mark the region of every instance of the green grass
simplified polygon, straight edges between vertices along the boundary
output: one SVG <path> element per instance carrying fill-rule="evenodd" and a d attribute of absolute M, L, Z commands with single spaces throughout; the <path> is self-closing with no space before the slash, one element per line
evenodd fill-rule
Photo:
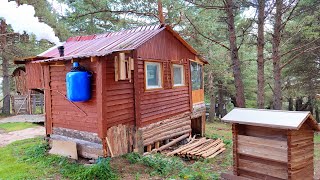
<path fill-rule="evenodd" d="M 4 130 L 6 132 L 16 131 L 25 129 L 34 127 L 38 126 L 37 124 L 29 123 L 20 122 L 16 122 L 14 123 L 1 123 L 0 126 L 0 130 Z"/>
<path fill-rule="evenodd" d="M 78 164 L 74 161 L 61 157 L 47 154 L 47 143 L 40 138 L 30 139 L 15 142 L 7 146 L 0 149 L 0 180 L 21 179 L 56 179 L 58 176 L 61 179 L 109 179 L 118 179 L 118 176 L 110 166 L 109 159 L 99 159 L 97 164 L 87 167 L 83 165 Z"/>
<path fill-rule="evenodd" d="M 121 174 L 116 173 L 121 171 L 121 169 L 113 169 L 110 165 L 110 159 L 100 159 L 97 164 L 90 166 L 84 166 L 66 158 L 47 154 L 48 147 L 46 142 L 40 138 L 34 138 L 15 142 L 7 146 L 0 149 L 0 180 L 9 179 L 71 179 L 121 179 Z M 212 138 L 221 138 L 226 144 L 228 150 L 212 159 L 206 160 L 202 159 L 197 161 L 190 160 L 186 160 L 176 157 L 166 157 L 160 154 L 144 156 L 134 153 L 123 156 L 126 160 L 133 164 L 146 167 L 133 172 L 129 172 L 133 178 L 138 179 L 146 175 L 153 177 L 160 177 L 164 179 L 210 180 L 213 179 L 219 179 L 220 172 L 230 171 L 232 166 L 232 140 L 231 125 L 222 123 L 216 122 L 214 123 L 207 123 L 206 128 L 206 136 Z M 7 124 L 0 124 L 6 126 L 2 129 L 13 130 Z"/>

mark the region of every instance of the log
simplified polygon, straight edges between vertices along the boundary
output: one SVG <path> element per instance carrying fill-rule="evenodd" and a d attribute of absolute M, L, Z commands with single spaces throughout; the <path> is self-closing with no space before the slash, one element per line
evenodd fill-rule
<path fill-rule="evenodd" d="M 151 152 L 152 147 L 153 146 L 149 145 L 147 147 L 147 152 Z"/>
<path fill-rule="evenodd" d="M 158 127 L 160 123 L 161 124 L 168 123 L 168 122 L 176 120 L 182 118 L 186 117 L 190 117 L 191 112 L 190 114 L 190 112 L 186 112 L 186 113 L 181 114 L 170 118 L 162 121 L 160 122 L 154 123 L 149 125 L 145 127 L 139 128 L 139 130 L 145 131 L 153 128 L 154 127 Z"/>
<path fill-rule="evenodd" d="M 167 154 L 167 156 L 170 156 L 180 152 L 192 146 L 196 143 L 200 141 L 201 141 L 205 140 L 205 136 L 204 138 L 202 138 L 198 140 L 194 139 L 196 140 L 192 141 L 185 145 Z"/>
<path fill-rule="evenodd" d="M 157 126 L 147 130 L 143 130 L 143 133 L 146 134 L 152 133 L 152 132 L 160 130 L 164 128 L 170 127 L 174 125 L 179 124 L 186 122 L 189 122 L 191 125 L 191 122 L 190 118 L 186 117 L 187 118 L 184 118 L 177 120 L 167 123 L 160 124 Z"/>
<path fill-rule="evenodd" d="M 180 152 L 180 154 L 186 154 L 186 153 L 194 148 L 195 148 L 203 144 L 203 143 L 209 141 L 206 139 L 202 140 L 204 141 L 199 141 L 193 144 L 193 145 L 186 149 Z"/>
<path fill-rule="evenodd" d="M 215 147 L 213 149 L 209 149 L 211 150 L 201 155 L 203 158 L 207 158 L 209 156 L 213 154 L 217 151 L 225 146 L 225 145 L 226 144 L 223 143 L 219 144 Z"/>
<path fill-rule="evenodd" d="M 144 140 L 143 143 L 145 146 L 153 143 L 159 141 L 167 139 L 181 135 L 191 132 L 191 127 L 186 126 L 186 127 L 181 128 L 179 129 L 175 129 L 171 131 L 170 131 L 157 135 L 156 136 L 149 139 Z"/>
<path fill-rule="evenodd" d="M 188 137 L 189 135 L 190 134 L 185 134 L 177 138 L 165 145 L 164 145 L 157 149 L 152 150 L 156 152 L 164 150 L 177 143 L 178 142 L 179 142 L 184 139 Z"/>
<path fill-rule="evenodd" d="M 191 154 L 193 152 L 197 151 L 201 149 L 205 146 L 209 144 L 207 143 L 210 143 L 211 139 L 207 139 L 207 140 L 198 146 L 194 148 L 189 150 L 187 153 L 187 154 Z"/>
<path fill-rule="evenodd" d="M 209 151 L 210 151 L 211 148 L 216 146 L 221 143 L 223 142 L 221 141 L 223 140 L 219 139 L 215 141 L 207 147 L 208 149 L 204 151 L 198 152 L 194 155 L 201 155 L 207 153 Z"/>
<path fill-rule="evenodd" d="M 145 139 L 147 139 L 154 136 L 154 135 L 161 134 L 161 133 L 176 129 L 180 127 L 184 127 L 186 125 L 190 126 L 191 129 L 191 121 L 186 121 L 188 122 L 179 122 L 175 124 L 169 125 L 167 125 L 161 128 L 152 130 L 152 131 L 147 133 L 143 132 L 142 138 Z"/>
<path fill-rule="evenodd" d="M 208 157 L 208 159 L 213 158 L 224 151 L 226 148 L 221 148 L 220 150 Z"/>

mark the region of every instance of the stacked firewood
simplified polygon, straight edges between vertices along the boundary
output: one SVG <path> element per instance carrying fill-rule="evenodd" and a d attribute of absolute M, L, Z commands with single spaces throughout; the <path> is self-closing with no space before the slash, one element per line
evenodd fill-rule
<path fill-rule="evenodd" d="M 212 139 L 208 139 L 204 137 L 205 138 L 197 139 L 193 139 L 188 143 L 171 152 L 167 153 L 167 156 L 177 155 L 181 157 L 186 157 L 194 159 L 205 158 L 213 158 L 225 150 L 226 148 L 224 147 L 225 145 L 221 139 L 214 140 Z"/>

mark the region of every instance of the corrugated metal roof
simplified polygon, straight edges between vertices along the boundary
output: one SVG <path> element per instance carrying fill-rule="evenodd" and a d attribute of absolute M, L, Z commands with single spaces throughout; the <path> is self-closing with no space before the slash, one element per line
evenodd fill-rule
<path fill-rule="evenodd" d="M 153 25 L 155 26 L 143 26 L 128 30 L 117 32 L 110 32 L 102 34 L 83 36 L 70 37 L 67 41 L 60 45 L 64 46 L 64 56 L 60 58 L 57 46 L 53 47 L 42 53 L 37 56 L 47 57 L 47 59 L 36 61 L 34 63 L 40 62 L 44 62 L 64 60 L 68 60 L 76 58 L 82 58 L 96 56 L 104 56 L 116 52 L 121 51 L 132 50 L 137 48 L 144 43 L 156 35 L 163 30 L 166 29 L 170 32 L 195 55 L 198 55 L 197 51 L 193 48 L 176 32 L 169 26 Z M 206 63 L 208 61 L 202 60 Z"/>
<path fill-rule="evenodd" d="M 70 37 L 65 43 L 61 44 L 64 48 L 64 56 L 60 58 L 57 46 L 51 48 L 45 52 L 40 54 L 39 56 L 51 58 L 46 60 L 36 61 L 39 62 L 44 62 L 62 60 L 69 60 L 75 58 L 81 58 L 95 56 L 104 56 L 113 52 L 129 50 L 135 49 L 153 37 L 164 29 L 166 28 L 159 25 L 155 25 L 153 26 L 145 26 L 123 31 L 117 32 L 110 32 L 102 34 L 96 35 Z"/>
<path fill-rule="evenodd" d="M 276 128 L 283 129 L 294 129 L 296 130 L 300 128 L 303 123 L 307 120 L 309 120 L 311 124 L 313 129 L 318 131 L 320 130 L 317 122 L 312 116 L 310 112 L 306 111 L 287 111 L 273 110 L 257 109 L 239 108 L 235 108 L 225 116 L 222 119 L 222 121 L 234 123 L 244 124 L 251 125 Z"/>

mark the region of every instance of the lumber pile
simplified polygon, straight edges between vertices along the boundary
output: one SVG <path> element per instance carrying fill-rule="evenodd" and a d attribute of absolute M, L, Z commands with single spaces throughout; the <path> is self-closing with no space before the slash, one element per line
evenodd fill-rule
<path fill-rule="evenodd" d="M 181 157 L 186 157 L 194 159 L 205 158 L 213 158 L 225 150 L 226 148 L 224 147 L 225 145 L 221 139 L 215 139 L 217 140 L 209 139 L 205 138 L 197 139 L 193 139 L 188 143 L 171 152 L 167 153 L 167 156 L 177 155 Z"/>
<path fill-rule="evenodd" d="M 157 142 L 175 137 L 190 133 L 191 131 L 191 126 L 190 113 L 185 113 L 180 115 L 179 115 L 157 123 L 155 123 L 139 129 L 142 133 L 143 145 L 146 146 L 153 144 Z"/>

